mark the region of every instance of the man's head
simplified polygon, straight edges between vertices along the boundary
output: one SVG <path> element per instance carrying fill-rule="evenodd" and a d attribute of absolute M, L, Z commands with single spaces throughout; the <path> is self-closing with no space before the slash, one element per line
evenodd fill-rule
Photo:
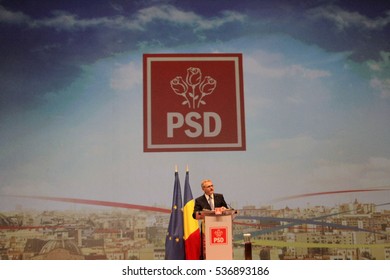
<path fill-rule="evenodd" d="M 212 195 L 214 192 L 214 187 L 212 181 L 208 179 L 201 181 L 201 187 L 205 194 L 208 195 Z"/>

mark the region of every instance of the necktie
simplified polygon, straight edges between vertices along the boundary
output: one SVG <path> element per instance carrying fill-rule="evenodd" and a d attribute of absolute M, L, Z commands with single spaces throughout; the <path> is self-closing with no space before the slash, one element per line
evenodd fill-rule
<path fill-rule="evenodd" d="M 212 196 L 209 196 L 208 202 L 210 206 L 211 210 L 214 210 L 214 205 Z"/>

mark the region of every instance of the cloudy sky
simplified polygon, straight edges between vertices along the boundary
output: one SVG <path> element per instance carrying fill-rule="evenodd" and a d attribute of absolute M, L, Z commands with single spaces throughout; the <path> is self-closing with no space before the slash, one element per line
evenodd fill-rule
<path fill-rule="evenodd" d="M 201 195 L 199 183 L 204 178 L 212 178 L 217 192 L 223 192 L 227 201 L 237 207 L 250 204 L 258 207 L 273 203 L 277 206 L 305 206 L 310 203 L 327 205 L 358 200 L 378 204 L 390 202 L 390 1 L 248 1 L 179 1 L 103 0 L 89 1 L 0 0 L 0 210 L 13 209 L 18 203 L 27 207 L 56 207 L 50 203 L 12 198 L 6 195 L 35 195 L 91 199 L 138 204 L 170 206 L 173 188 L 174 170 L 177 165 L 183 187 L 186 166 L 189 166 L 193 196 Z M 209 152 L 143 153 L 142 53 L 213 53 L 243 53 L 247 150 L 239 152 Z M 334 194 L 292 199 L 283 198 L 318 192 L 338 192 Z M 384 188 L 380 191 L 339 193 L 346 190 L 370 190 Z"/>

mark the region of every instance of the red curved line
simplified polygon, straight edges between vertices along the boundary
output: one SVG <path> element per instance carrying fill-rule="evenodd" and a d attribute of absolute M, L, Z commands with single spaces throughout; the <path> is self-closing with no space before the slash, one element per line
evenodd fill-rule
<path fill-rule="evenodd" d="M 347 193 L 362 192 L 371 192 L 386 191 L 390 191 L 390 188 L 376 188 L 372 189 L 357 189 L 345 190 L 333 191 L 319 192 L 303 194 L 285 197 L 278 199 L 277 201 L 289 200 L 299 198 L 314 196 L 326 195 L 333 194 Z"/>
<path fill-rule="evenodd" d="M 170 209 L 155 207 L 140 205 L 124 203 L 116 202 L 102 201 L 98 200 L 82 199 L 75 198 L 57 197 L 36 196 L 16 195 L 1 195 L 4 196 L 20 198 L 24 198 L 37 199 L 51 201 L 55 201 L 72 203 L 92 205 L 111 207 L 123 208 L 130 209 L 135 209 L 139 210 L 156 212 L 165 213 L 171 213 Z"/>

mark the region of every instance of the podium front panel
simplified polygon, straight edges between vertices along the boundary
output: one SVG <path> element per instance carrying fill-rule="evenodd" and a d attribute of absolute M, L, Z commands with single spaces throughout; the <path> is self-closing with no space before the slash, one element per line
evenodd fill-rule
<path fill-rule="evenodd" d="M 232 244 L 233 240 L 232 233 L 232 215 L 223 215 L 219 216 L 217 215 L 215 216 L 206 216 L 204 221 L 205 225 L 204 229 L 205 247 L 204 258 L 210 260 L 233 260 L 233 248 Z"/>

